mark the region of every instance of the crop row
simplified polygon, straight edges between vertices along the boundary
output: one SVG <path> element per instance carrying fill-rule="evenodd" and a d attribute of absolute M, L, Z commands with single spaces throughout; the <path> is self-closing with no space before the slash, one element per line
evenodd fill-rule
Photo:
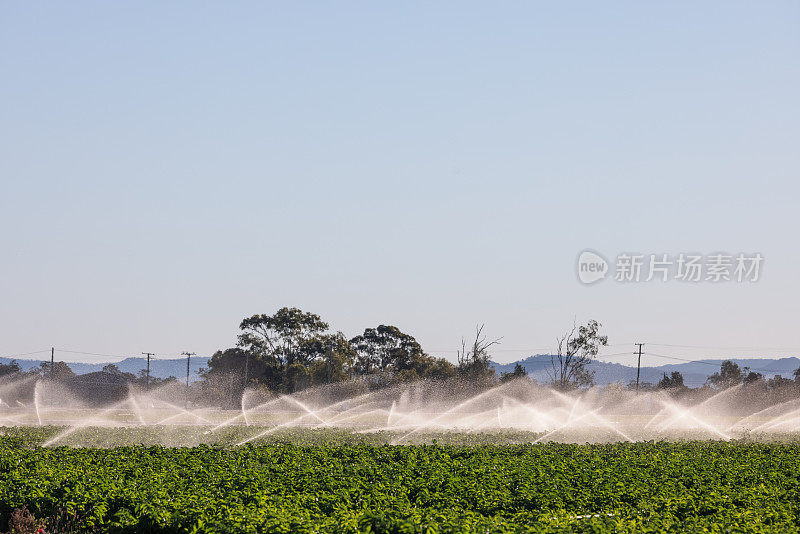
<path fill-rule="evenodd" d="M 109 532 L 502 532 L 506 531 L 563 532 L 715 531 L 794 532 L 800 528 L 800 446 L 784 444 L 750 444 L 711 442 L 569 445 L 561 444 L 465 447 L 436 445 L 402 446 L 345 445 L 334 447 L 279 444 L 225 448 L 202 446 L 194 448 L 130 447 L 87 449 L 27 447 L 11 436 L 0 438 L 0 512 L 4 521 L 23 506 L 42 519 L 64 513 L 82 530 Z"/>

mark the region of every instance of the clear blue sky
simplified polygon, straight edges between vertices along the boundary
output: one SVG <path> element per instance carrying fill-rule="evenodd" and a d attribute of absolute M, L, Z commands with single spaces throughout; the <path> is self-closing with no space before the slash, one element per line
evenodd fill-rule
<path fill-rule="evenodd" d="M 800 256 L 797 234 L 800 182 L 800 5 L 796 2 L 725 2 L 446 3 L 4 2 L 0 10 L 0 245 L 0 356 L 54 346 L 110 354 L 197 352 L 203 355 L 234 344 L 240 318 L 289 305 L 316 312 L 349 336 L 376 324 L 393 324 L 416 336 L 429 351 L 454 350 L 480 321 L 490 336 L 505 338 L 496 359 L 508 361 L 549 346 L 574 320 L 601 320 L 616 352 L 633 351 L 632 341 L 719 347 L 778 347 L 781 351 L 729 350 L 734 354 L 799 354 Z M 575 256 L 586 247 L 605 253 L 760 252 L 765 256 L 762 280 L 755 284 L 578 284 L 575 274 Z M 654 352 L 694 357 L 723 351 L 653 348 Z"/>

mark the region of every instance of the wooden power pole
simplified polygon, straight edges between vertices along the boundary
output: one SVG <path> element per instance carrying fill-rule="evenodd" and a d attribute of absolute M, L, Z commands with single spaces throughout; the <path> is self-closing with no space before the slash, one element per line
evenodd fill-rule
<path fill-rule="evenodd" d="M 640 374 L 641 360 L 643 343 L 635 343 L 638 347 L 638 352 L 633 354 L 638 354 L 637 369 L 636 388 L 636 392 L 639 393 L 640 383 Z"/>
<path fill-rule="evenodd" d="M 150 387 L 150 360 L 154 353 L 144 352 L 141 353 L 145 355 L 146 355 L 147 359 L 146 370 L 146 391 L 149 391 Z"/>
<path fill-rule="evenodd" d="M 186 384 L 186 394 L 185 405 L 188 410 L 189 396 L 189 387 L 190 365 L 190 360 L 191 356 L 197 354 L 192 352 L 185 352 L 181 353 L 187 356 L 187 361 Z"/>

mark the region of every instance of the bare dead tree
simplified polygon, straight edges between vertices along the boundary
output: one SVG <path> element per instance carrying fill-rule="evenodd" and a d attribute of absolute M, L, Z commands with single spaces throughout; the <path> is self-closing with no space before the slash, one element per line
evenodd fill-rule
<path fill-rule="evenodd" d="M 593 385 L 594 372 L 587 367 L 595 359 L 601 346 L 607 345 L 607 336 L 599 336 L 599 329 L 601 324 L 593 319 L 583 326 L 573 325 L 572 329 L 563 336 L 557 339 L 557 353 L 551 356 L 551 367 L 550 377 L 554 387 L 564 390 L 579 387 Z"/>
<path fill-rule="evenodd" d="M 502 337 L 489 341 L 483 333 L 484 324 L 476 325 L 476 332 L 474 341 L 472 343 L 471 347 L 467 347 L 465 339 L 462 337 L 461 350 L 457 350 L 458 368 L 460 373 L 474 378 L 488 377 L 491 373 L 489 367 L 489 358 L 488 349 L 493 346 L 500 344 Z"/>

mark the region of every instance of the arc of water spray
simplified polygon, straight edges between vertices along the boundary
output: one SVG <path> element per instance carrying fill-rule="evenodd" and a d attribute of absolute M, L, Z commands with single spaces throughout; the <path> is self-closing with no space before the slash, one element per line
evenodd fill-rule
<path fill-rule="evenodd" d="M 312 414 L 305 413 L 289 421 L 279 424 L 268 429 L 262 432 L 238 442 L 235 446 L 240 446 L 270 434 L 276 431 L 281 428 L 290 426 L 295 424 L 305 418 L 309 417 Z"/>
<path fill-rule="evenodd" d="M 766 414 L 764 413 L 774 411 L 783 407 L 790 404 L 795 404 L 800 402 L 800 399 L 790 399 L 792 400 L 785 401 L 776 405 L 770 406 L 747 416 L 734 423 L 727 428 L 726 431 L 731 431 L 735 427 L 743 425 L 745 422 Z"/>
<path fill-rule="evenodd" d="M 130 391 L 129 392 L 129 397 L 130 401 L 134 408 L 134 413 L 136 414 L 141 425 L 146 425 L 146 421 L 144 419 L 137 403 L 134 397 Z"/>
<path fill-rule="evenodd" d="M 329 426 L 333 424 L 340 424 L 360 417 L 364 417 L 372 415 L 382 414 L 386 414 L 387 410 L 383 408 L 376 408 L 365 412 L 361 412 L 337 419 L 335 422 L 331 421 L 329 425 L 325 425 L 319 424 L 314 426 L 313 428 L 319 428 L 322 426 Z"/>
<path fill-rule="evenodd" d="M 396 406 L 396 401 L 393 400 L 390 409 L 388 413 L 386 426 L 388 427 L 391 426 L 391 420 L 395 410 Z"/>
<path fill-rule="evenodd" d="M 39 392 L 39 388 L 42 381 L 37 381 L 34 387 L 34 404 L 35 412 L 39 426 L 42 426 L 42 420 L 40 412 L 39 403 L 40 396 Z"/>
<path fill-rule="evenodd" d="M 349 420 L 355 417 L 378 411 L 374 409 L 367 412 L 360 412 L 354 415 L 346 415 L 353 411 L 361 409 L 377 404 L 380 401 L 373 401 L 355 406 L 339 413 L 330 419 L 326 420 L 326 421 L 315 426 L 315 428 L 322 426 L 329 426 L 337 424 L 345 420 Z M 331 409 L 333 405 L 322 409 L 323 411 L 327 411 Z M 379 410 L 384 412 L 387 410 L 383 409 Z"/>
<path fill-rule="evenodd" d="M 511 383 L 497 386 L 464 401 L 440 414 L 429 421 L 405 434 L 399 438 L 392 441 L 392 444 L 397 444 L 420 430 L 427 428 L 435 424 L 442 418 L 452 414 L 456 411 L 491 394 L 497 394 L 497 392 L 508 387 Z"/>
<path fill-rule="evenodd" d="M 376 392 L 369 392 L 350 399 L 344 399 L 317 410 L 324 413 L 334 410 L 343 404 L 356 402 L 366 398 L 375 396 Z M 324 422 L 325 427 L 337 423 L 337 418 L 354 410 L 361 409 L 378 403 L 381 400 L 373 400 L 375 401 L 362 402 L 340 413 L 332 419 L 330 419 Z M 322 424 L 316 426 L 323 426 Z"/>
<path fill-rule="evenodd" d="M 555 433 L 565 429 L 574 423 L 587 417 L 591 417 L 602 426 L 608 428 L 620 436 L 626 441 L 633 441 L 630 437 L 600 414 L 599 413 L 603 407 L 599 407 L 589 412 L 587 412 L 575 419 L 573 419 L 576 410 L 581 401 L 580 397 L 577 397 L 571 407 L 566 422 L 558 428 L 551 431 L 542 436 L 533 443 L 537 443 L 543 439 L 552 435 Z M 555 390 L 549 390 L 564 402 L 572 400 L 569 396 Z"/>
<path fill-rule="evenodd" d="M 242 409 L 241 413 L 228 419 L 217 425 L 208 431 L 210 433 L 214 432 L 224 427 L 228 426 L 235 421 L 243 417 L 248 427 L 250 426 L 247 418 L 246 412 L 249 411 L 243 407 L 245 406 L 242 403 Z M 271 404 L 276 403 L 283 399 L 280 397 L 276 397 L 249 409 L 251 411 L 261 409 Z"/>
<path fill-rule="evenodd" d="M 698 417 L 694 412 L 699 408 L 705 406 L 719 397 L 728 395 L 742 387 L 742 384 L 719 392 L 700 403 L 694 406 L 685 408 L 679 407 L 669 398 L 660 398 L 659 401 L 662 405 L 662 409 L 650 419 L 644 427 L 647 430 L 664 411 L 671 413 L 666 420 L 659 425 L 658 431 L 662 432 L 672 427 L 676 422 L 682 418 L 687 417 L 699 425 L 726 440 L 732 439 L 726 432 L 724 432 Z"/>
<path fill-rule="evenodd" d="M 214 432 L 224 427 L 229 425 L 238 419 L 243 418 L 247 426 L 251 426 L 246 413 L 262 409 L 273 404 L 289 399 L 293 400 L 291 396 L 282 395 L 264 402 L 256 406 L 246 409 L 243 402 L 242 405 L 242 412 L 239 414 L 219 424 L 207 432 L 210 433 Z M 357 400 L 375 394 L 371 392 L 356 397 L 342 400 L 331 405 L 324 409 L 330 409 L 347 402 L 353 402 Z"/>
<path fill-rule="evenodd" d="M 552 424 L 554 420 L 553 417 L 548 415 L 541 411 L 536 408 L 540 403 L 535 404 L 532 406 L 521 402 L 516 399 L 508 397 L 504 397 L 504 400 L 515 404 L 535 417 L 538 421 L 543 422 L 541 421 L 546 420 L 546 424 Z M 544 430 L 547 430 L 546 426 Z"/>
<path fill-rule="evenodd" d="M 318 415 L 315 411 L 310 409 L 307 405 L 293 397 L 283 396 L 284 398 L 293 402 L 302 409 L 306 411 L 310 415 L 314 417 L 324 424 L 328 423 Z"/>
<path fill-rule="evenodd" d="M 634 441 L 618 428 L 597 413 L 602 409 L 599 407 L 572 419 L 572 410 L 566 423 L 565 423 L 558 428 L 548 432 L 534 441 L 533 443 L 538 443 L 556 433 L 566 429 L 575 423 L 589 417 L 591 417 L 605 427 L 608 428 L 622 437 L 626 441 Z"/>
<path fill-rule="evenodd" d="M 211 421 L 201 416 L 190 411 L 185 411 L 185 413 L 178 412 L 159 421 L 153 424 L 156 426 L 162 425 L 166 423 L 184 415 L 188 415 L 195 418 L 199 421 L 205 423 L 211 424 Z"/>
<path fill-rule="evenodd" d="M 782 417 L 781 420 L 774 422 L 764 429 L 766 431 L 776 432 L 779 428 L 784 427 L 788 425 L 792 425 L 797 426 L 798 422 L 800 422 L 800 411 L 796 411 L 791 414 L 787 414 L 787 417 Z"/>
<path fill-rule="evenodd" d="M 240 441 L 235 445 L 238 446 L 242 445 L 265 436 L 276 431 L 281 428 L 296 424 L 303 419 L 312 415 L 325 424 L 327 422 L 320 417 L 313 411 L 308 408 L 305 404 L 290 397 L 286 396 L 282 396 L 283 398 L 291 400 L 298 404 L 302 408 L 308 412 L 291 420 L 272 427 L 260 433 Z M 345 399 L 328 406 L 327 409 L 352 401 L 354 399 Z M 360 395 L 359 398 L 365 396 L 370 394 Z"/>
<path fill-rule="evenodd" d="M 461 419 L 453 426 L 460 427 L 468 426 L 470 431 L 475 432 L 491 426 L 494 423 L 499 423 L 498 411 L 499 407 L 496 409 L 490 409 Z M 478 419 L 483 419 L 483 421 L 478 424 L 475 420 Z M 462 421 L 466 420 L 466 426 Z"/>
<path fill-rule="evenodd" d="M 666 406 L 673 401 L 671 399 L 665 392 L 659 392 L 657 397 L 657 401 L 661 404 L 661 409 L 657 413 L 653 415 L 647 423 L 643 426 L 643 430 L 647 430 L 656 420 L 663 412 L 667 411 Z"/>
<path fill-rule="evenodd" d="M 731 440 L 730 436 L 722 431 L 699 418 L 688 408 L 681 409 L 676 406 L 666 404 L 665 407 L 673 413 L 673 417 L 665 422 L 659 427 L 659 431 L 662 432 L 673 426 L 681 417 L 688 417 L 704 428 L 716 434 L 726 440 Z"/>
<path fill-rule="evenodd" d="M 244 406 L 244 402 L 242 402 L 241 407 L 241 414 L 245 422 L 245 426 L 250 426 L 250 423 L 248 419 L 246 410 Z"/>
<path fill-rule="evenodd" d="M 595 412 L 600 410 L 600 407 L 590 412 L 587 412 L 573 420 L 572 417 L 572 410 L 567 420 L 567 421 L 557 428 L 553 430 L 547 432 L 532 442 L 535 444 L 540 442 L 546 438 L 568 427 L 573 423 L 581 420 L 591 415 Z"/>
<path fill-rule="evenodd" d="M 763 430 L 767 431 L 778 427 L 788 423 L 794 420 L 795 418 L 800 417 L 800 409 L 796 409 L 782 415 L 776 419 L 764 423 L 752 429 L 752 432 Z"/>
<path fill-rule="evenodd" d="M 125 405 L 130 400 L 126 398 L 126 399 L 117 403 L 102 411 L 95 417 L 87 418 L 77 424 L 72 426 L 56 436 L 45 442 L 42 446 L 47 447 L 51 446 L 80 429 L 87 427 L 93 422 L 97 422 L 100 418 L 109 414 L 116 410 L 121 406 Z"/>
<path fill-rule="evenodd" d="M 161 400 L 160 400 L 163 404 L 172 409 L 179 412 L 170 416 L 155 423 L 155 425 L 159 425 L 163 424 L 168 421 L 172 420 L 182 415 L 187 415 L 205 423 L 212 424 L 212 422 L 206 418 L 196 413 L 195 414 L 195 410 L 188 410 L 177 405 Z"/>

